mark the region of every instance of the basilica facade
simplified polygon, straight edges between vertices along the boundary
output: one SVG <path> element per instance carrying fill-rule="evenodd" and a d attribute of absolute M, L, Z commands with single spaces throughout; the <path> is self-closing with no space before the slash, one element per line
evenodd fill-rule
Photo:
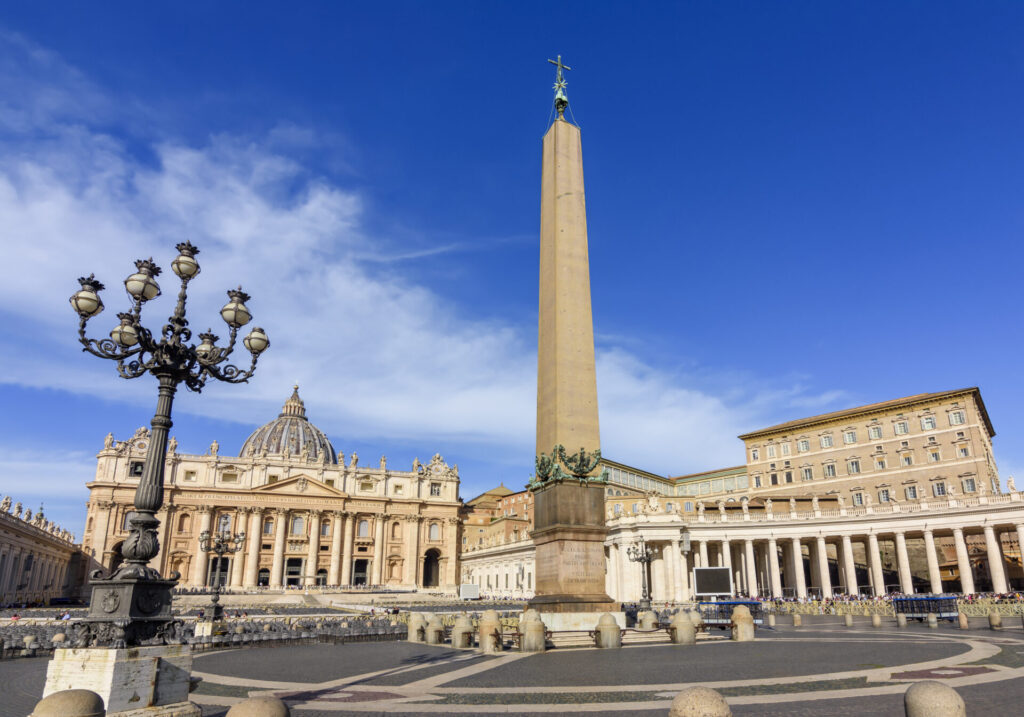
<path fill-rule="evenodd" d="M 235 456 L 223 455 L 216 440 L 204 455 L 181 453 L 172 437 L 166 458 L 164 504 L 158 515 L 160 552 L 150 565 L 166 576 L 178 572 L 182 587 L 201 587 L 216 584 L 235 589 L 368 586 L 453 590 L 456 584 L 460 522 L 458 466 L 449 466 L 438 453 L 427 464 L 415 459 L 408 470 L 396 470 L 383 456 L 376 465 L 361 465 L 354 452 L 347 460 L 308 418 L 297 385 L 278 417 L 254 431 Z M 131 438 L 118 442 L 110 434 L 98 456 L 95 478 L 88 484 L 89 496 L 83 551 L 108 571 L 121 562 L 120 547 L 126 536 L 135 490 L 143 470 L 149 433 L 142 427 Z M 244 535 L 236 553 L 219 558 L 200 549 L 200 535 L 205 531 Z"/>

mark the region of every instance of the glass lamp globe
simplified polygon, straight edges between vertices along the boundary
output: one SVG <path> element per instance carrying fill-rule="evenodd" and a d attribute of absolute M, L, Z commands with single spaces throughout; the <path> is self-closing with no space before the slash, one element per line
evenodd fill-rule
<path fill-rule="evenodd" d="M 101 313 L 104 307 L 98 293 L 104 288 L 103 284 L 95 280 L 92 274 L 88 277 L 79 277 L 81 288 L 70 297 L 70 303 L 75 312 L 85 319 Z"/>
<path fill-rule="evenodd" d="M 200 334 L 201 343 L 196 348 L 196 355 L 203 360 L 208 359 L 216 350 L 215 342 L 218 338 L 211 333 Z"/>
<path fill-rule="evenodd" d="M 138 343 L 139 339 L 138 332 L 131 322 L 131 314 L 118 314 L 122 322 L 110 332 L 110 336 L 113 341 L 119 345 L 127 348 L 133 346 Z"/>
<path fill-rule="evenodd" d="M 181 278 L 186 279 L 190 279 L 199 273 L 200 269 L 199 265 L 195 258 L 189 254 L 181 253 L 172 261 L 171 266 L 175 274 Z"/>
<path fill-rule="evenodd" d="M 259 327 L 255 327 L 250 332 L 243 340 L 244 345 L 253 355 L 259 355 L 268 348 L 270 344 L 269 339 L 263 329 Z"/>
<path fill-rule="evenodd" d="M 221 316 L 228 325 L 233 328 L 238 328 L 248 323 L 252 318 L 250 313 L 244 302 L 252 298 L 243 291 L 240 286 L 237 290 L 228 290 L 229 301 L 221 310 Z"/>
<path fill-rule="evenodd" d="M 154 277 L 160 274 L 160 269 L 150 259 L 135 261 L 137 272 L 128 277 L 125 281 L 125 288 L 132 297 L 141 301 L 148 301 L 160 295 L 160 288 Z"/>

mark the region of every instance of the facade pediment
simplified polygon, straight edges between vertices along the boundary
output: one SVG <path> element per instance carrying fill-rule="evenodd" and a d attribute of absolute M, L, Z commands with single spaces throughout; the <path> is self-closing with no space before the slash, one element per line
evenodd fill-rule
<path fill-rule="evenodd" d="M 293 495 L 301 495 L 305 497 L 315 497 L 319 496 L 341 498 L 348 497 L 348 494 L 313 478 L 305 475 L 291 477 L 269 484 L 255 488 L 252 492 L 258 494 L 269 494 L 278 495 L 282 494 Z"/>

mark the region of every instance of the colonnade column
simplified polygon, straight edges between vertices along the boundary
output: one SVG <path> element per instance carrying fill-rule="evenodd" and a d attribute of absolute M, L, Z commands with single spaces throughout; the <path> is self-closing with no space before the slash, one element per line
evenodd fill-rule
<path fill-rule="evenodd" d="M 914 590 L 905 537 L 904 532 L 896 532 L 895 538 L 897 557 L 897 563 L 899 578 L 901 592 L 905 594 L 914 594 Z"/>
<path fill-rule="evenodd" d="M 991 578 L 993 591 L 997 593 L 1003 593 L 1007 592 L 1007 585 L 1001 547 L 998 539 L 995 533 L 993 526 L 985 524 L 984 529 L 989 567 L 989 571 Z"/>
<path fill-rule="evenodd" d="M 747 591 L 748 597 L 753 598 L 757 597 L 759 593 L 757 583 L 757 569 L 754 552 L 754 545 L 752 540 L 746 539 L 744 546 L 745 550 L 746 572 Z"/>
<path fill-rule="evenodd" d="M 878 540 L 876 534 L 870 533 L 868 536 L 868 549 L 869 567 L 872 577 L 873 589 L 875 596 L 882 596 L 886 593 L 883 575 Z"/>
<path fill-rule="evenodd" d="M 729 539 L 724 539 L 720 541 L 720 558 L 719 556 L 720 567 L 726 567 L 732 569 L 731 545 Z"/>
<path fill-rule="evenodd" d="M 342 557 L 341 576 L 341 586 L 347 586 L 351 584 L 351 577 L 354 533 L 357 517 L 355 513 L 349 513 L 345 525 L 344 544 Z"/>
<path fill-rule="evenodd" d="M 206 551 L 198 550 L 198 545 L 196 545 L 196 561 L 194 566 L 191 583 L 195 586 L 201 587 L 206 585 L 206 575 L 209 555 Z M 201 509 L 200 534 L 204 531 L 210 531 L 212 520 L 213 508 L 205 505 Z"/>
<path fill-rule="evenodd" d="M 833 597 L 828 560 L 827 545 L 824 536 L 818 536 L 816 539 L 819 581 L 821 585 L 822 598 L 829 598 Z"/>
<path fill-rule="evenodd" d="M 801 543 L 800 538 L 792 538 L 792 556 L 796 581 L 796 593 L 799 598 L 807 598 L 807 590 Z"/>
<path fill-rule="evenodd" d="M 327 581 L 328 585 L 335 586 L 339 585 L 340 570 L 342 555 L 342 537 L 346 520 L 346 514 L 342 511 L 334 511 L 332 514 L 332 531 L 331 535 L 332 541 L 331 545 L 330 562 Z"/>
<path fill-rule="evenodd" d="M 307 586 L 315 585 L 319 561 L 320 527 L 321 519 L 321 515 L 320 511 L 310 510 L 309 539 L 306 562 L 305 576 L 303 582 Z"/>
<path fill-rule="evenodd" d="M 771 537 L 768 544 L 769 571 L 770 593 L 773 598 L 782 598 L 782 585 L 778 553 L 778 546 L 775 538 Z"/>
<path fill-rule="evenodd" d="M 700 563 L 699 567 L 709 567 L 708 549 L 707 542 L 708 541 L 702 540 L 699 543 L 699 551 Z"/>
<path fill-rule="evenodd" d="M 961 585 L 961 591 L 965 594 L 973 594 L 975 591 L 975 587 L 971 565 L 962 528 L 953 528 L 953 534 Z"/>
<path fill-rule="evenodd" d="M 941 576 L 934 539 L 933 531 L 929 529 L 924 531 L 924 539 L 926 556 L 930 585 L 930 589 L 933 594 L 940 594 L 943 592 Z"/>
<path fill-rule="evenodd" d="M 670 543 L 670 559 L 673 565 L 673 575 L 672 596 L 674 601 L 684 601 L 682 584 L 685 579 L 685 569 L 686 571 L 685 559 L 680 552 L 680 544 L 678 539 L 673 539 Z"/>
<path fill-rule="evenodd" d="M 247 548 L 245 572 L 243 582 L 245 588 L 255 587 L 257 583 L 259 558 L 262 536 L 262 509 L 258 507 L 251 507 L 250 512 L 249 525 L 247 535 Z"/>
<path fill-rule="evenodd" d="M 843 567 L 844 575 L 844 580 L 848 594 L 855 597 L 859 595 L 859 587 L 857 582 L 856 571 L 852 543 L 850 536 L 842 536 Z"/>
<path fill-rule="evenodd" d="M 284 559 L 288 512 L 286 509 L 277 509 L 275 512 L 275 539 L 273 551 L 273 558 L 270 579 L 270 587 L 275 588 L 281 588 L 283 583 Z"/>

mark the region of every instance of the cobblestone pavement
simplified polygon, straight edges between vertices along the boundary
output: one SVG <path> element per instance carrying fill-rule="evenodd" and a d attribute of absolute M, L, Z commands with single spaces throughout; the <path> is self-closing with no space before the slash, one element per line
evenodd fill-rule
<path fill-rule="evenodd" d="M 580 711 L 591 717 L 606 715 L 666 715 L 673 696 L 686 685 L 701 684 L 715 688 L 727 697 L 736 716 L 835 717 L 857 715 L 902 715 L 902 693 L 910 682 L 923 678 L 945 680 L 967 700 L 969 714 L 1017 714 L 1024 699 L 1024 633 L 1018 628 L 1000 632 L 911 626 L 907 629 L 829 626 L 797 629 L 787 626 L 773 631 L 760 629 L 755 643 L 709 642 L 690 647 L 651 645 L 604 651 L 593 649 L 558 650 L 536 655 L 508 652 L 498 656 L 406 643 L 375 643 L 239 649 L 197 656 L 193 671 L 204 678 L 193 697 L 207 717 L 220 717 L 233 704 L 252 694 L 273 693 L 288 701 L 296 717 L 338 717 L 342 714 L 493 714 L 544 715 Z M 0 682 L 5 698 L 0 704 L 1 715 L 28 715 L 42 691 L 46 662 L 39 658 L 0 662 Z"/>

